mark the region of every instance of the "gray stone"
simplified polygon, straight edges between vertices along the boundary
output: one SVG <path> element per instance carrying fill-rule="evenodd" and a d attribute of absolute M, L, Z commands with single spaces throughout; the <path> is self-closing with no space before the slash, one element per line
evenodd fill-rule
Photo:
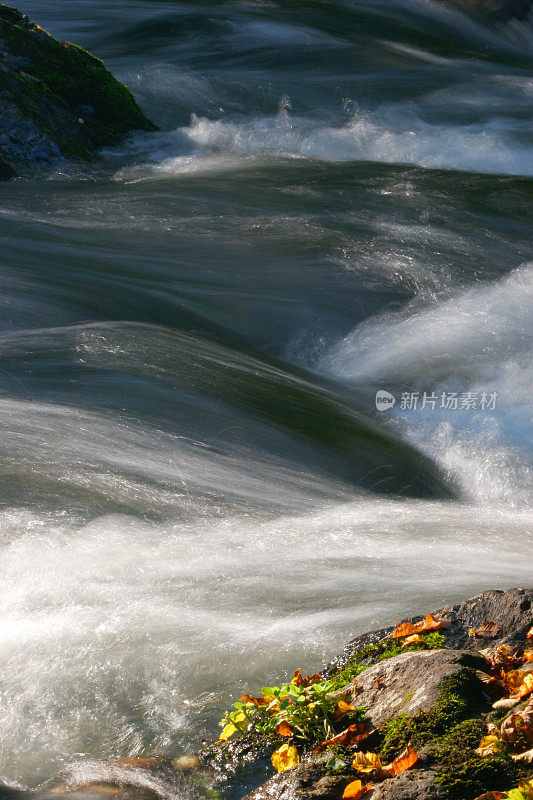
<path fill-rule="evenodd" d="M 508 644 L 512 646 L 527 646 L 526 634 L 533 623 L 533 589 L 512 588 L 507 591 L 488 590 L 466 601 L 454 609 L 450 615 L 453 624 L 446 633 L 446 646 L 478 650 L 490 645 Z M 498 635 L 493 639 L 482 639 L 470 637 L 469 630 L 478 628 L 485 621 L 495 622 L 499 627 Z"/>
<path fill-rule="evenodd" d="M 362 673 L 357 680 L 359 689 L 352 697 L 354 704 L 369 708 L 368 715 L 374 726 L 380 726 L 401 712 L 411 716 L 422 710 L 429 710 L 434 704 L 438 696 L 443 680 L 462 671 L 465 667 L 478 668 L 484 665 L 483 660 L 465 651 L 453 650 L 431 650 L 427 651 L 405 653 L 379 663 Z"/>
<path fill-rule="evenodd" d="M 342 796 L 344 789 L 354 778 L 346 776 L 334 776 L 324 775 L 320 768 L 312 763 L 304 763 L 295 768 L 275 775 L 263 785 L 250 794 L 245 800 L 339 800 Z"/>
<path fill-rule="evenodd" d="M 435 782 L 435 771 L 429 770 L 413 769 L 376 785 L 371 796 L 371 800 L 416 800 L 438 800 L 447 797 L 447 793 Z"/>

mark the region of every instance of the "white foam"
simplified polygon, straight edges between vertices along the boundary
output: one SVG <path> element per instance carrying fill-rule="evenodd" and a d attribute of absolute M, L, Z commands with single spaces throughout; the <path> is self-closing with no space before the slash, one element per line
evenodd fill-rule
<path fill-rule="evenodd" d="M 483 106 L 491 112 L 476 121 L 456 122 L 445 120 L 451 108 L 456 115 L 462 105 L 467 113 L 472 107 L 472 96 L 466 91 L 431 94 L 419 105 L 407 102 L 391 103 L 372 110 L 359 109 L 346 124 L 331 125 L 321 120 L 308 119 L 291 114 L 288 99 L 282 100 L 279 115 L 249 118 L 238 121 L 222 118 L 215 120 L 193 116 L 190 125 L 156 140 L 155 148 L 146 137 L 142 140 L 146 153 L 144 165 L 126 168 L 116 174 L 120 180 L 157 174 L 174 176 L 209 169 L 215 171 L 234 167 L 236 158 L 244 164 L 251 159 L 300 158 L 337 162 L 364 161 L 411 164 L 426 167 L 512 175 L 533 175 L 533 150 L 530 142 L 523 139 L 524 121 L 513 116 L 518 106 L 513 98 L 502 101 L 501 90 L 495 85 L 483 99 Z M 439 103 L 446 109 L 441 115 L 442 123 L 433 119 Z M 531 91 L 531 87 L 519 86 L 516 92 Z M 523 97 L 515 101 L 523 106 Z M 183 154 L 185 139 L 189 144 Z"/>
<path fill-rule="evenodd" d="M 417 390 L 441 397 L 442 393 L 471 391 L 478 395 L 496 393 L 497 403 L 494 409 L 476 410 L 417 409 L 405 410 L 399 414 L 407 425 L 406 434 L 440 463 L 473 501 L 488 504 L 521 505 L 531 497 L 531 473 L 526 450 L 531 431 L 530 409 L 533 374 L 531 309 L 533 302 L 533 266 L 524 265 L 495 283 L 477 284 L 446 299 L 416 301 L 400 312 L 379 315 L 362 323 L 321 358 L 319 370 L 340 380 L 394 391 L 399 399 L 402 391 Z"/>

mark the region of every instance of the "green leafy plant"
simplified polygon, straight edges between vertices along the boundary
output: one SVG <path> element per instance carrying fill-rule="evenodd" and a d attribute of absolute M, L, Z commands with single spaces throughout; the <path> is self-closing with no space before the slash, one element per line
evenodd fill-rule
<path fill-rule="evenodd" d="M 262 696 L 258 698 L 244 696 L 234 704 L 234 710 L 226 714 L 220 723 L 223 730 L 220 739 L 224 741 L 234 735 L 239 736 L 252 732 L 262 735 L 277 734 L 310 745 L 314 745 L 332 737 L 346 726 L 362 720 L 365 712 L 363 708 L 357 708 L 329 696 L 334 689 L 331 681 L 318 680 L 314 683 L 307 679 L 300 683 L 293 678 L 293 682 L 280 686 L 268 686 L 261 688 Z"/>

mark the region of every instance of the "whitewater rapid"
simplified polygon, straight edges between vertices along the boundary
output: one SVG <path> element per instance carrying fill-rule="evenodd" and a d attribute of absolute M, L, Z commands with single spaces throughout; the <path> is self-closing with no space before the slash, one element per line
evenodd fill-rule
<path fill-rule="evenodd" d="M 61 167 L 35 181 L 0 184 L 0 479 L 0 780 L 31 789 L 65 768 L 82 781 L 105 778 L 110 757 L 178 754 L 217 734 L 217 721 L 233 697 L 278 681 L 298 667 L 315 672 L 358 633 L 491 589 L 531 583 L 531 262 L 531 25 L 527 22 L 485 26 L 434 0 L 386 2 L 210 3 L 26 0 L 20 8 L 52 33 L 88 48 L 128 85 L 161 131 L 136 137 L 87 166 Z M 475 394 L 476 407 L 440 407 L 441 396 Z M 436 396 L 436 407 L 402 407 L 401 395 Z M 378 390 L 395 396 L 394 407 L 382 412 L 374 405 Z M 165 800 L 183 796 L 180 787 L 155 786 Z M 494 407 L 480 408 L 482 394 L 495 395 Z"/>

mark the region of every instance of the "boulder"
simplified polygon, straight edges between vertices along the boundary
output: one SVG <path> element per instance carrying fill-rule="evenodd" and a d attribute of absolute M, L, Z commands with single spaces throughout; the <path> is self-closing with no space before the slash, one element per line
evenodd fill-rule
<path fill-rule="evenodd" d="M 109 73 L 101 61 L 74 44 L 57 40 L 14 8 L 0 3 L 0 179 L 9 179 L 17 174 L 33 172 L 57 160 L 91 160 L 101 147 L 119 144 L 132 130 L 152 131 L 156 128 L 144 115 L 129 90 Z"/>
<path fill-rule="evenodd" d="M 446 646 L 465 648 L 476 650 L 488 645 L 507 644 L 514 647 L 527 646 L 527 633 L 533 622 L 533 589 L 512 588 L 506 591 L 488 590 L 453 608 L 449 615 L 453 625 L 446 631 Z M 495 639 L 486 639 L 484 644 L 480 644 L 481 640 L 469 635 L 470 629 L 476 629 L 485 621 L 491 621 L 497 624 L 498 630 Z"/>
<path fill-rule="evenodd" d="M 379 663 L 362 673 L 357 680 L 358 688 L 352 696 L 352 700 L 355 704 L 369 709 L 367 716 L 374 726 L 379 727 L 401 713 L 412 716 L 420 711 L 428 711 L 433 707 L 442 689 L 443 681 L 461 672 L 468 667 L 474 669 L 485 666 L 483 660 L 466 651 L 452 650 L 430 650 L 419 652 L 408 652 Z"/>
<path fill-rule="evenodd" d="M 415 800 L 443 800 L 448 798 L 447 792 L 435 782 L 436 773 L 432 770 L 415 769 L 401 774 L 393 778 L 376 785 L 371 796 L 371 800 Z"/>

